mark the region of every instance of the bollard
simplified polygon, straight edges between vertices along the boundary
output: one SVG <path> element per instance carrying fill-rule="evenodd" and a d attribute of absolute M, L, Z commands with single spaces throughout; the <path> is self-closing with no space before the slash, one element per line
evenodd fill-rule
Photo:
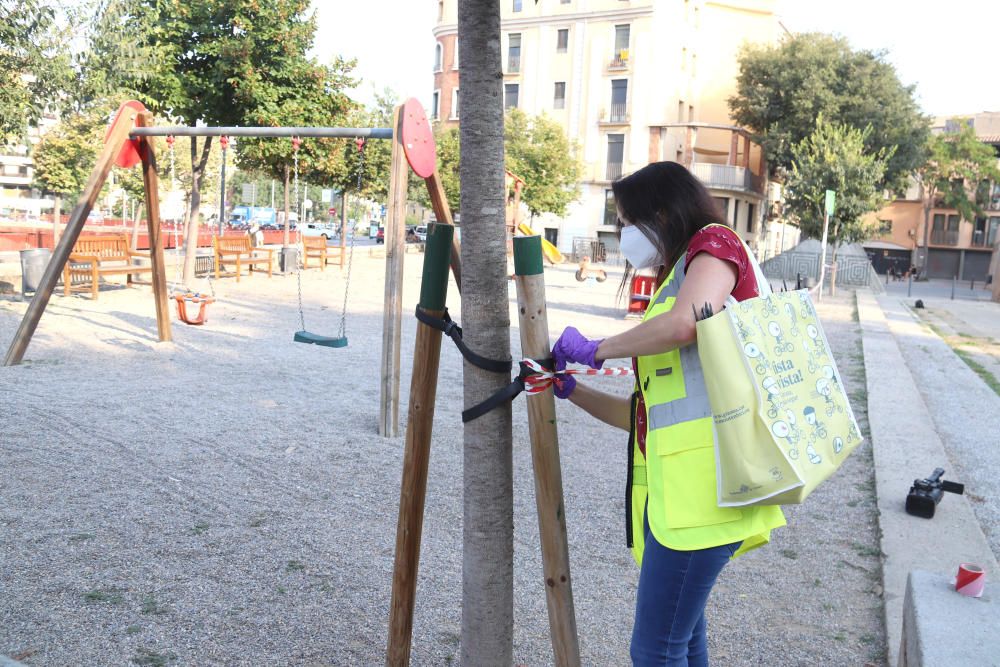
<path fill-rule="evenodd" d="M 908 275 L 908 281 L 907 298 L 911 297 L 912 293 L 913 272 L 909 270 Z"/>
<path fill-rule="evenodd" d="M 957 280 L 957 276 L 953 276 L 952 284 L 951 289 L 951 300 L 954 300 L 955 296 L 955 291 Z"/>

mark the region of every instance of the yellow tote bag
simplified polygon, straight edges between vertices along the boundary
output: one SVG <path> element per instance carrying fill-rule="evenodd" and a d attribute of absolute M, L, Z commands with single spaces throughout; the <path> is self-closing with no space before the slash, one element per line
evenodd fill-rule
<path fill-rule="evenodd" d="M 731 296 L 724 311 L 697 323 L 697 344 L 714 420 L 718 506 L 725 507 L 800 503 L 841 465 L 862 440 L 834 359 L 807 290 L 773 293 L 749 249 L 762 296 L 737 303 Z"/>

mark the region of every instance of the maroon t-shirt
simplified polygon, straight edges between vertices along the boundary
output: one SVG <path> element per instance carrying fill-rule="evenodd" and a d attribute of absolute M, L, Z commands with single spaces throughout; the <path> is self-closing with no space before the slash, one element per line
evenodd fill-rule
<path fill-rule="evenodd" d="M 759 295 L 756 277 L 745 247 L 734 231 L 730 227 L 712 226 L 701 229 L 693 235 L 689 243 L 685 259 L 685 267 L 689 266 L 696 255 L 702 252 L 706 252 L 717 258 L 730 262 L 736 266 L 738 274 L 737 281 L 731 293 L 737 301 L 742 301 Z M 636 438 L 641 451 L 645 456 L 646 416 L 643 396 L 640 391 L 636 413 Z M 633 357 L 633 369 L 638 374 L 637 361 Z"/>

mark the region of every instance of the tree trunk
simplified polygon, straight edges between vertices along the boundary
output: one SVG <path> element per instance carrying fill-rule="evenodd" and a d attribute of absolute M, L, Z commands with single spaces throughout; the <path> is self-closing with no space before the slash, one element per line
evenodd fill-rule
<path fill-rule="evenodd" d="M 500 5 L 494 0 L 459 0 L 460 59 L 462 63 L 462 100 L 481 100 L 481 104 L 464 105 L 460 131 L 460 156 L 463 267 L 462 304 L 464 336 L 470 348 L 492 359 L 510 358 L 510 343 L 505 232 L 505 196 L 501 60 L 500 47 Z M 511 408 L 509 403 L 464 425 L 463 595 L 462 599 L 461 665 L 511 665 L 513 661 L 513 529 Z M 483 371 L 466 363 L 464 367 L 464 404 L 468 409 L 510 383 L 510 375 Z"/>
<path fill-rule="evenodd" d="M 195 266 L 198 244 L 200 197 L 201 184 L 211 147 L 211 137 L 205 137 L 201 157 L 198 159 L 197 138 L 191 137 L 190 149 L 192 168 L 192 181 L 189 214 L 189 219 L 187 225 L 183 279 L 186 286 L 194 283 L 195 273 Z"/>
<path fill-rule="evenodd" d="M 54 198 L 53 221 L 53 250 L 58 243 L 61 219 L 61 196 L 55 193 Z"/>

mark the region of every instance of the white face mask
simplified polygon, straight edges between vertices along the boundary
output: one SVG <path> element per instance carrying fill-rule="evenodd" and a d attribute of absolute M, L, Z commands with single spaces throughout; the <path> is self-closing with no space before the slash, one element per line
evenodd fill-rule
<path fill-rule="evenodd" d="M 635 269 L 649 268 L 658 265 L 661 261 L 658 250 L 639 228 L 633 225 L 622 227 L 620 235 L 620 249 L 623 255 Z"/>

